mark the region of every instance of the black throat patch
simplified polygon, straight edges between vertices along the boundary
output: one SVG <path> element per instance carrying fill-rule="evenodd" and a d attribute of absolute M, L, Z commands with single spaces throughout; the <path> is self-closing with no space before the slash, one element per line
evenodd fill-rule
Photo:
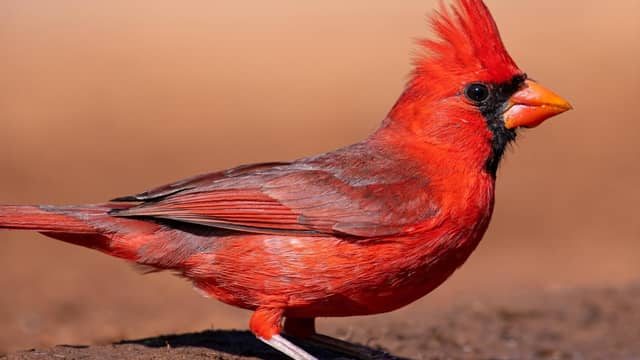
<path fill-rule="evenodd" d="M 498 84 L 491 84 L 491 97 L 478 106 L 486 121 L 488 129 L 492 132 L 491 146 L 492 152 L 485 164 L 485 168 L 488 173 L 495 177 L 500 162 L 507 146 L 516 139 L 516 129 L 507 129 L 504 124 L 503 113 L 510 97 L 521 88 L 527 78 L 525 74 L 515 76 L 510 82 Z"/>

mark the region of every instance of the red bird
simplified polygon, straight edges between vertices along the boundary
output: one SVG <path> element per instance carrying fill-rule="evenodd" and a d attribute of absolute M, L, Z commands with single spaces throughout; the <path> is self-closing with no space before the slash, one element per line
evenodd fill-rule
<path fill-rule="evenodd" d="M 236 306 L 254 311 L 249 328 L 259 339 L 295 359 L 316 359 L 280 335 L 284 332 L 358 356 L 358 351 L 348 344 L 315 333 L 314 318 L 374 314 L 396 310 L 424 296 L 445 281 L 473 252 L 487 229 L 493 210 L 496 172 L 506 146 L 515 139 L 518 127 L 535 127 L 548 118 L 572 108 L 566 101 L 533 81 L 518 68 L 505 49 L 491 15 L 481 0 L 458 0 L 452 8 L 443 7 L 430 19 L 438 39 L 420 42 L 426 53 L 416 60 L 415 70 L 405 90 L 377 131 L 359 143 L 318 156 L 291 161 L 247 165 L 195 177 L 102 204 L 83 206 L 0 206 L 0 228 L 36 230 L 48 236 L 158 269 L 176 271 L 207 295 Z"/>

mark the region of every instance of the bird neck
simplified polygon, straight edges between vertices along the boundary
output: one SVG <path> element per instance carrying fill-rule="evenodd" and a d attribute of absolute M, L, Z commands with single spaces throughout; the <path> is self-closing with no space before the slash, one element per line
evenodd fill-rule
<path fill-rule="evenodd" d="M 394 148 L 397 153 L 401 153 L 415 161 L 422 164 L 427 168 L 437 169 L 444 174 L 451 172 L 460 173 L 488 174 L 495 178 L 495 173 L 488 171 L 486 164 L 493 155 L 490 139 L 467 136 L 444 129 L 430 128 L 426 127 L 417 132 L 396 121 L 385 120 L 384 125 L 370 137 L 369 141 L 374 142 L 380 141 L 390 147 Z"/>

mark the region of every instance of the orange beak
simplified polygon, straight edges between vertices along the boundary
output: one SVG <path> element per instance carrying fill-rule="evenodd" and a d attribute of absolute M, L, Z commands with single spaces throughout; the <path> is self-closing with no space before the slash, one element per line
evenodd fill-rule
<path fill-rule="evenodd" d="M 534 128 L 552 116 L 565 112 L 573 108 L 567 101 L 539 84 L 531 80 L 525 80 L 525 87 L 514 94 L 508 102 L 503 116 L 506 128 L 511 129 L 518 127 Z"/>

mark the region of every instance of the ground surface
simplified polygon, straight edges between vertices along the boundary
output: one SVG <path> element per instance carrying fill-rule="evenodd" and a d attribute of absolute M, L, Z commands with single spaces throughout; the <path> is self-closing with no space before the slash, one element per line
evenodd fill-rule
<path fill-rule="evenodd" d="M 460 304 L 423 319 L 396 321 L 371 327 L 338 328 L 335 333 L 344 339 L 387 351 L 397 357 L 411 359 L 529 359 L 552 360 L 594 359 L 611 360 L 640 360 L 640 284 L 624 288 L 567 290 L 549 291 L 516 298 L 508 304 L 496 305 L 479 301 L 469 304 Z M 69 345 L 15 352 L 0 358 L 11 360 L 61 359 L 203 359 L 279 359 L 283 357 L 267 348 L 249 333 L 240 331 L 205 331 L 200 333 L 183 334 L 125 341 L 96 346 Z M 338 358 L 338 355 L 309 348 L 313 352 L 323 358 Z M 380 358 L 394 358 L 381 352 Z"/>

